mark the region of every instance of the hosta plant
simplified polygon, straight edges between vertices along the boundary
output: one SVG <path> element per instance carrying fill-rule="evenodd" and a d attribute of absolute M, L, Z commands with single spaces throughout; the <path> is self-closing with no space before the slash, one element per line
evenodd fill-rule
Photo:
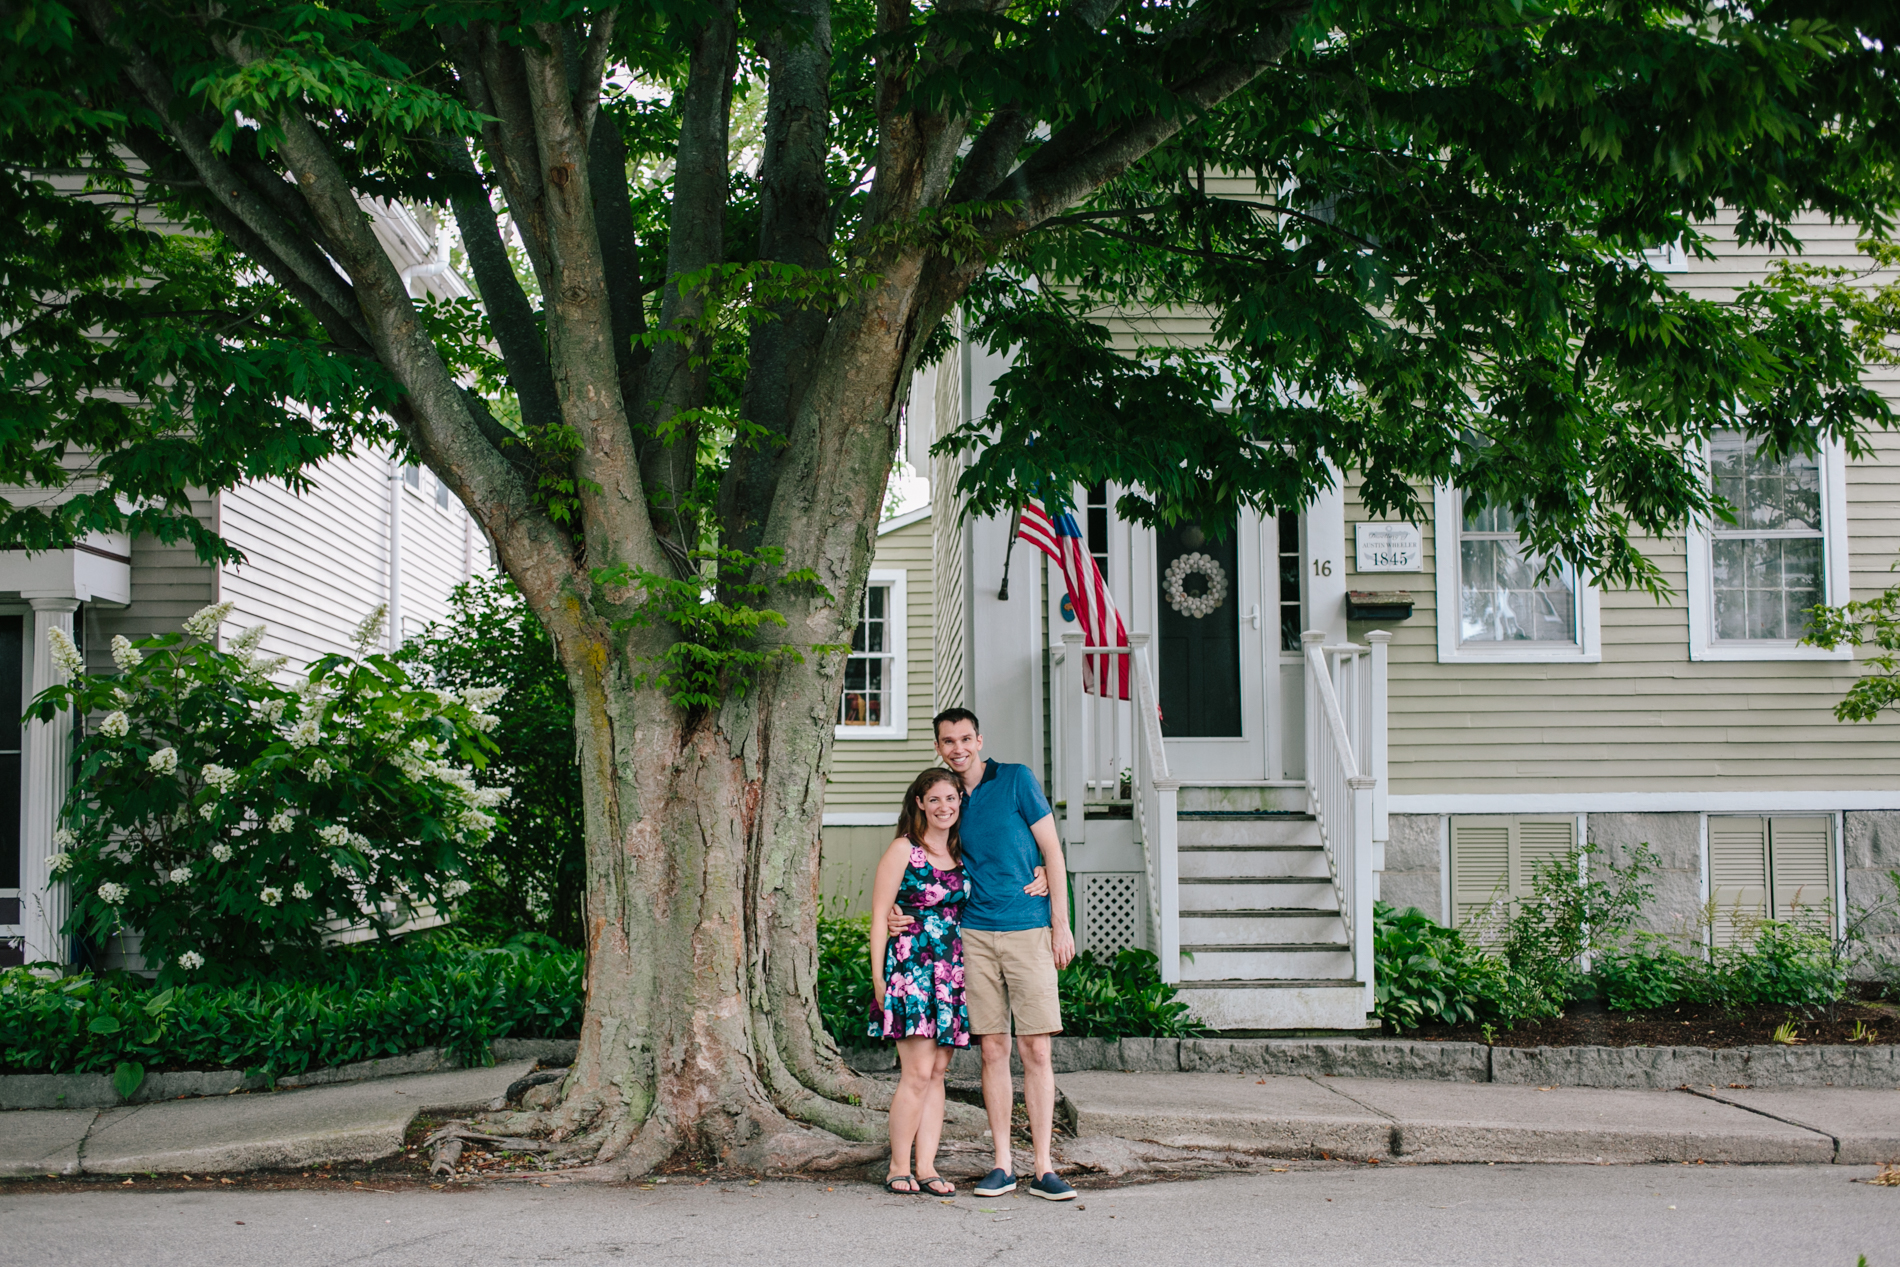
<path fill-rule="evenodd" d="M 243 631 L 221 650 L 215 636 L 231 605 L 202 609 L 178 633 L 112 642 L 117 674 L 90 675 L 70 640 L 55 632 L 53 652 L 70 679 L 38 696 L 31 707 L 44 719 L 67 707 L 92 720 L 77 745 L 77 774 L 64 810 L 52 868 L 69 883 L 73 900 L 67 931 L 100 945 L 121 932 L 138 932 L 144 961 L 165 980 L 230 980 L 319 949 L 326 931 L 363 921 L 384 932 L 424 905 L 450 903 L 467 891 L 464 855 L 490 833 L 508 788 L 479 786 L 475 777 L 492 749 L 494 687 L 445 692 L 416 686 L 398 664 L 369 650 L 382 626 L 380 609 L 359 629 L 355 655 L 327 655 L 286 681 L 283 661 L 258 657 L 263 626 Z"/>

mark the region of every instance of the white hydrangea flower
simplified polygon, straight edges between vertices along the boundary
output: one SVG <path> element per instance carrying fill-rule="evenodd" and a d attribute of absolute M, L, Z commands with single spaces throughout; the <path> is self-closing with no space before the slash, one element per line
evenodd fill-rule
<path fill-rule="evenodd" d="M 238 782 L 240 777 L 237 771 L 215 763 L 207 763 L 202 767 L 201 776 L 206 784 L 221 794 L 228 794 Z"/>
<path fill-rule="evenodd" d="M 86 663 L 70 635 L 60 628 L 54 627 L 48 632 L 48 641 L 55 666 L 68 677 L 82 675 L 86 669 Z"/>
<path fill-rule="evenodd" d="M 186 951 L 179 956 L 178 963 L 181 968 L 189 971 L 202 967 L 205 961 L 202 955 L 195 951 Z"/>
<path fill-rule="evenodd" d="M 261 642 L 267 632 L 267 627 L 263 624 L 258 624 L 242 631 L 231 640 L 229 647 L 231 653 L 238 656 L 248 656 Z"/>
<path fill-rule="evenodd" d="M 123 902 L 129 891 L 126 887 L 115 882 L 105 881 L 98 886 L 97 892 L 100 899 L 110 905 L 117 905 Z"/>
<path fill-rule="evenodd" d="M 329 824 L 317 830 L 317 834 L 324 843 L 333 848 L 342 848 L 347 844 L 350 834 L 349 828 L 343 824 Z"/>
<path fill-rule="evenodd" d="M 453 900 L 462 897 L 470 891 L 471 885 L 465 880 L 457 878 L 449 881 L 442 887 L 442 894 L 445 899 Z"/>
<path fill-rule="evenodd" d="M 476 713 L 470 717 L 470 726 L 481 733 L 491 733 L 499 724 L 501 719 L 498 715 L 486 713 Z"/>
<path fill-rule="evenodd" d="M 229 616 L 235 605 L 232 601 L 204 607 L 184 622 L 184 630 L 190 636 L 201 641 L 208 641 L 214 636 L 221 625 Z"/>
<path fill-rule="evenodd" d="M 267 886 L 260 890 L 259 899 L 262 904 L 271 907 L 277 906 L 283 899 L 283 892 L 275 887 Z"/>
<path fill-rule="evenodd" d="M 185 884 L 192 878 L 192 872 L 189 866 L 182 865 L 171 870 L 168 877 L 174 884 Z"/>
<path fill-rule="evenodd" d="M 330 863 L 330 867 L 333 875 L 339 878 L 348 878 L 353 874 L 350 869 L 344 866 L 341 861 L 333 858 Z"/>
<path fill-rule="evenodd" d="M 310 769 L 310 777 L 317 782 L 327 782 L 335 772 L 334 767 L 326 760 L 319 757 L 312 765 Z"/>
<path fill-rule="evenodd" d="M 473 712 L 485 712 L 506 695 L 509 688 L 505 686 L 473 687 L 463 693 L 463 700 Z"/>
<path fill-rule="evenodd" d="M 115 635 L 111 642 L 111 652 L 115 663 L 121 672 L 128 672 L 142 663 L 143 654 L 131 644 L 130 640 L 123 635 Z"/>
<path fill-rule="evenodd" d="M 206 822 L 212 821 L 216 814 L 217 806 L 215 802 L 208 801 L 200 807 L 198 812 L 200 819 Z"/>
<path fill-rule="evenodd" d="M 378 604 L 357 628 L 353 637 L 353 644 L 358 656 L 366 655 L 382 639 L 388 613 L 388 604 Z"/>
<path fill-rule="evenodd" d="M 75 835 L 69 828 L 61 827 L 54 832 L 53 843 L 60 851 L 69 850 L 78 842 Z"/>
<path fill-rule="evenodd" d="M 62 851 L 51 854 L 47 859 L 48 870 L 53 874 L 64 874 L 73 864 L 72 856 L 66 852 Z"/>
<path fill-rule="evenodd" d="M 267 825 L 269 831 L 274 834 L 280 834 L 290 831 L 294 823 L 296 811 L 288 809 L 279 811 L 270 818 Z"/>
<path fill-rule="evenodd" d="M 289 741 L 294 749 L 302 749 L 319 742 L 321 736 L 320 719 L 314 715 L 306 715 L 290 730 Z"/>
<path fill-rule="evenodd" d="M 129 693 L 115 686 L 112 691 L 112 700 L 121 707 L 129 707 L 134 701 L 134 697 Z"/>
<path fill-rule="evenodd" d="M 263 702 L 258 706 L 260 716 L 267 724 L 274 725 L 279 724 L 288 704 L 287 700 L 281 697 L 276 697 Z"/>
<path fill-rule="evenodd" d="M 218 842 L 211 847 L 210 852 L 213 858 L 220 863 L 228 862 L 234 854 L 231 848 L 226 842 Z"/>
<path fill-rule="evenodd" d="M 294 885 L 291 893 L 293 898 L 300 900 L 306 900 L 310 898 L 312 894 L 305 884 L 300 881 Z"/>
<path fill-rule="evenodd" d="M 148 764 L 153 772 L 163 775 L 168 775 L 174 773 L 178 764 L 178 755 L 174 747 L 168 746 L 152 754 L 148 759 Z"/>
<path fill-rule="evenodd" d="M 126 713 L 122 711 L 113 711 L 106 716 L 99 725 L 100 733 L 115 739 L 124 738 L 129 732 L 129 720 Z"/>

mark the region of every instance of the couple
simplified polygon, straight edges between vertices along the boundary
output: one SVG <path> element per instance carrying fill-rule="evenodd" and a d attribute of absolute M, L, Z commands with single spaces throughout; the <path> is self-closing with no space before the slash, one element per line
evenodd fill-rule
<path fill-rule="evenodd" d="M 1076 1191 L 1055 1174 L 1050 1152 L 1055 1092 L 1050 1046 L 1061 1025 L 1056 973 L 1075 957 L 1069 925 L 1064 861 L 1050 805 L 1026 766 L 980 759 L 983 742 L 976 714 L 954 707 L 934 718 L 935 748 L 944 765 L 923 771 L 909 788 L 899 820 L 900 833 L 879 863 L 873 887 L 870 951 L 875 999 L 869 1036 L 896 1040 L 902 1075 L 890 1109 L 891 1168 L 886 1187 L 894 1193 L 951 1196 L 956 1189 L 936 1173 L 935 1156 L 943 1125 L 946 1074 L 952 1051 L 977 1035 L 982 1055 L 984 1099 L 995 1150 L 995 1169 L 975 1186 L 979 1197 L 999 1196 L 1017 1189 L 1010 1141 L 1014 1095 L 1010 1066 L 1012 1016 L 1036 1161 L 1029 1191 L 1049 1200 L 1071 1200 Z"/>

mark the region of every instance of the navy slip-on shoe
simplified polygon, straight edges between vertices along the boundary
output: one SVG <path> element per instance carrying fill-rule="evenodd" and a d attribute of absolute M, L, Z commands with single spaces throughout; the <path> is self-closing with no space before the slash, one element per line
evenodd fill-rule
<path fill-rule="evenodd" d="M 1049 1172 L 1031 1181 L 1029 1189 L 1032 1194 L 1048 1200 L 1059 1201 L 1074 1199 L 1077 1194 L 1075 1189 L 1053 1172 Z"/>
<path fill-rule="evenodd" d="M 981 1197 L 1000 1196 L 1014 1191 L 1018 1183 L 1017 1177 L 999 1168 L 995 1168 L 985 1178 L 977 1183 L 974 1189 L 975 1195 Z"/>

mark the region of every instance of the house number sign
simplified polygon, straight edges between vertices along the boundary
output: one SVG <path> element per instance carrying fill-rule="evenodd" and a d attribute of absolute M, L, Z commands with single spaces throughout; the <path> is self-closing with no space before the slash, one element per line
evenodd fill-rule
<path fill-rule="evenodd" d="M 1359 573 L 1378 572 L 1417 572 L 1422 570 L 1422 535 L 1418 526 L 1402 523 L 1360 523 L 1355 525 L 1356 569 Z"/>

